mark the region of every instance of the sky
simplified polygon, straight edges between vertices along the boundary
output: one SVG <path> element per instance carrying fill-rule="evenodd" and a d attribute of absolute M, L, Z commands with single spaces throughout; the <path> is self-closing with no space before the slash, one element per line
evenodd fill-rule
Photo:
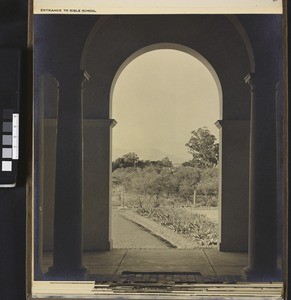
<path fill-rule="evenodd" d="M 170 49 L 166 50 L 162 49 L 148 52 L 131 61 L 120 74 L 113 91 L 112 108 L 112 117 L 117 121 L 117 125 L 113 128 L 113 160 L 128 152 L 136 152 L 141 159 L 157 160 L 167 156 L 175 163 L 191 160 L 191 156 L 188 152 L 185 145 L 191 137 L 191 131 L 196 130 L 200 127 L 205 126 L 218 138 L 219 131 L 214 124 L 219 118 L 219 96 L 216 84 L 210 72 L 199 60 L 184 52 Z"/>

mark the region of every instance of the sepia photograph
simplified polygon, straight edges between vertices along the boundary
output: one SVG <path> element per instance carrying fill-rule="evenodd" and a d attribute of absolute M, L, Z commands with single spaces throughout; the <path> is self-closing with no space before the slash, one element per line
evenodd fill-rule
<path fill-rule="evenodd" d="M 34 95 L 33 262 L 33 277 L 35 281 L 93 281 L 97 284 L 106 283 L 117 289 L 138 285 L 163 286 L 186 284 L 203 284 L 274 283 L 274 288 L 282 286 L 285 271 L 284 214 L 286 191 L 285 111 L 283 53 L 283 14 L 111 14 L 106 15 L 56 14 L 34 14 Z"/>

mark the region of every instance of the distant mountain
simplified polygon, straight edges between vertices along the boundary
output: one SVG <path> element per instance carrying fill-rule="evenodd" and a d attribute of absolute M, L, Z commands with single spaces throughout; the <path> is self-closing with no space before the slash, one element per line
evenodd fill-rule
<path fill-rule="evenodd" d="M 173 155 L 170 154 L 157 149 L 126 149 L 114 148 L 112 152 L 112 159 L 114 160 L 118 158 L 123 156 L 125 154 L 131 152 L 133 152 L 137 154 L 141 160 L 151 160 L 155 161 L 156 160 L 160 160 L 165 157 L 168 157 L 173 163 L 174 164 L 180 164 L 186 161 L 191 159 L 190 155 L 184 158 Z"/>

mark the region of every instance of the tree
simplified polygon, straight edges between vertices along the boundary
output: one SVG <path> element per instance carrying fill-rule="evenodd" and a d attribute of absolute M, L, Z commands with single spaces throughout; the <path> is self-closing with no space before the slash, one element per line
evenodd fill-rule
<path fill-rule="evenodd" d="M 161 161 L 159 161 L 160 166 L 162 167 L 171 168 L 173 167 L 173 163 L 172 162 L 168 157 L 164 157 Z"/>
<path fill-rule="evenodd" d="M 201 175 L 200 174 L 200 170 L 195 168 L 189 167 L 185 167 L 181 166 L 175 171 L 175 176 L 178 182 L 178 192 L 177 194 L 185 200 L 188 201 L 192 201 L 194 192 L 195 189 L 200 180 Z"/>
<path fill-rule="evenodd" d="M 198 190 L 199 194 L 217 196 L 218 194 L 218 185 L 219 187 L 218 180 L 219 177 L 218 172 L 218 168 L 208 168 L 201 171 L 201 178 L 197 186 L 197 192 Z"/>
<path fill-rule="evenodd" d="M 139 159 L 138 155 L 133 152 L 131 152 L 122 156 L 121 158 L 117 158 L 112 164 L 112 169 L 113 171 L 119 168 L 125 168 L 136 167 L 139 161 Z"/>
<path fill-rule="evenodd" d="M 190 154 L 192 154 L 193 158 L 191 162 L 187 162 L 186 164 L 201 168 L 205 168 L 212 167 L 216 166 L 218 164 L 219 152 L 219 145 L 216 141 L 216 137 L 210 133 L 207 127 L 202 127 L 195 131 L 195 130 L 191 132 L 191 137 L 189 141 L 186 145 Z"/>
<path fill-rule="evenodd" d="M 131 153 L 128 153 L 124 155 L 122 156 L 124 157 L 122 157 L 124 161 L 125 167 L 135 167 L 139 160 L 139 159 L 138 155 L 133 152 L 129 152 Z"/>
<path fill-rule="evenodd" d="M 218 168 L 215 168 L 211 167 L 213 168 L 208 168 L 201 170 L 201 179 L 197 186 L 197 193 L 199 194 L 200 202 L 203 206 L 217 206 L 218 204 L 218 191 L 219 187 L 218 180 L 219 177 L 218 172 Z"/>
<path fill-rule="evenodd" d="M 173 163 L 172 162 L 168 157 L 164 157 L 162 160 L 150 161 L 149 164 L 150 166 L 154 166 L 155 167 L 161 171 L 164 168 L 171 168 L 173 167 Z"/>

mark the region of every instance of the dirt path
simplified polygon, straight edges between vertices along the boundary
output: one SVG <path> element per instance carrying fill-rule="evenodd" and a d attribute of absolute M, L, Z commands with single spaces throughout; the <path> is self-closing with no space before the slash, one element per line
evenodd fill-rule
<path fill-rule="evenodd" d="M 112 209 L 112 230 L 113 248 L 120 248 L 143 249 L 165 249 L 170 248 L 164 242 L 157 237 L 148 232 L 142 227 L 128 220 L 121 215 L 116 209 Z"/>

